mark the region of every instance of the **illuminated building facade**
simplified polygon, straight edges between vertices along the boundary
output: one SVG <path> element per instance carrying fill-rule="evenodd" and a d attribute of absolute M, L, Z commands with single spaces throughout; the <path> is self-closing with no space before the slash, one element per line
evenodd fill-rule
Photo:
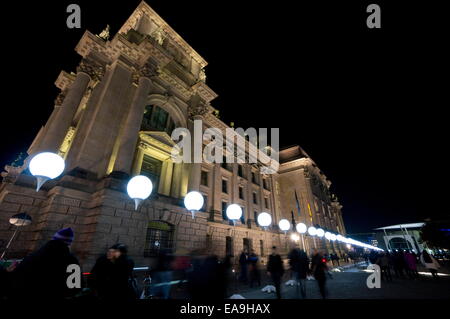
<path fill-rule="evenodd" d="M 98 256 L 116 242 L 125 243 L 137 264 L 148 264 L 163 248 L 170 248 L 176 253 L 200 250 L 219 255 L 232 254 L 236 255 L 243 249 L 252 249 L 264 259 L 273 245 L 281 247 L 284 252 L 293 245 L 304 245 L 292 241 L 275 226 L 265 230 L 256 224 L 256 215 L 263 211 L 271 213 L 274 225 L 283 218 L 321 227 L 346 235 L 339 203 L 329 192 L 330 183 L 307 154 L 298 146 L 280 150 L 280 168 L 277 174 L 260 174 L 261 163 L 249 164 L 203 164 L 175 163 L 171 161 L 171 151 L 174 143 L 170 135 L 175 127 L 184 127 L 192 130 L 194 119 L 202 119 L 204 128 L 214 127 L 224 130 L 228 127 L 218 116 L 210 102 L 218 95 L 206 84 L 205 66 L 207 62 L 145 3 L 141 3 L 114 37 L 97 36 L 86 30 L 75 49 L 82 58 L 75 72 L 61 72 L 55 83 L 61 91 L 55 101 L 55 107 L 47 122 L 38 133 L 28 151 L 29 155 L 23 166 L 6 166 L 0 190 L 0 238 L 5 244 L 14 229 L 8 222 L 9 216 L 24 211 L 33 217 L 33 223 L 21 230 L 8 254 L 12 257 L 20 257 L 40 246 L 62 227 L 72 227 L 76 235 L 72 249 L 85 267 L 90 267 Z M 31 156 L 44 151 L 56 152 L 65 158 L 66 170 L 62 176 L 45 184 L 39 192 L 35 192 L 35 180 L 26 167 Z M 153 181 L 154 189 L 151 197 L 143 202 L 137 211 L 124 190 L 129 177 L 138 174 L 146 175 Z M 183 198 L 189 190 L 199 190 L 205 197 L 205 207 L 193 219 L 183 206 Z M 316 239 L 305 237 L 305 249 L 319 248 L 340 253 L 343 246 Z M 233 227 L 226 218 L 225 207 L 232 203 L 240 204 L 244 212 L 242 219 Z"/>

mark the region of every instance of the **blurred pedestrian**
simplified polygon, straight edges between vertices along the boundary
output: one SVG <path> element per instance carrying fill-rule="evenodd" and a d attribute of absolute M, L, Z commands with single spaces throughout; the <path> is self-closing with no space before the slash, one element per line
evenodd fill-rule
<path fill-rule="evenodd" d="M 151 295 L 158 298 L 165 299 L 169 299 L 170 296 L 173 268 L 172 264 L 174 260 L 174 258 L 169 250 L 161 250 L 157 258 L 156 264 L 151 273 L 152 282 L 151 289 Z"/>
<path fill-rule="evenodd" d="M 311 269 L 312 273 L 318 284 L 320 293 L 323 299 L 325 299 L 327 295 L 326 290 L 326 275 L 328 271 L 326 260 L 319 252 L 316 248 L 314 251 L 311 263 Z"/>
<path fill-rule="evenodd" d="M 413 279 L 418 277 L 417 266 L 417 260 L 415 254 L 411 253 L 413 252 L 406 251 L 404 255 L 405 260 L 406 264 L 407 273 L 410 278 Z"/>
<path fill-rule="evenodd" d="M 94 291 L 97 297 L 102 300 L 129 300 L 136 299 L 137 297 L 133 281 L 134 281 L 133 274 L 134 263 L 127 255 L 127 249 L 125 245 L 121 244 L 116 244 L 109 248 L 105 255 L 99 257 L 91 271 L 91 275 L 89 279 L 90 286 Z"/>
<path fill-rule="evenodd" d="M 256 283 L 258 287 L 261 285 L 261 278 L 259 268 L 259 262 L 258 264 L 259 259 L 254 250 L 252 250 L 248 257 L 248 264 L 249 270 L 248 268 L 250 280 L 250 287 L 252 288 L 255 283 Z"/>
<path fill-rule="evenodd" d="M 424 267 L 428 269 L 434 278 L 438 278 L 437 270 L 441 267 L 440 266 L 439 264 L 432 255 L 431 255 L 425 250 L 423 250 L 420 257 L 420 260 Z"/>
<path fill-rule="evenodd" d="M 306 297 L 306 279 L 309 272 L 309 260 L 305 252 L 296 248 L 295 248 L 290 252 L 289 257 L 289 263 L 293 272 L 294 278 L 296 282 L 297 297 L 303 296 L 302 297 L 304 300 Z"/>
<path fill-rule="evenodd" d="M 272 252 L 269 258 L 267 266 L 267 271 L 268 273 L 271 277 L 275 287 L 278 300 L 279 299 L 281 299 L 281 279 L 284 273 L 284 269 L 283 264 L 281 257 L 277 252 L 277 248 L 278 247 L 274 246 L 272 248 Z"/>
<path fill-rule="evenodd" d="M 381 273 L 381 279 L 384 279 L 388 281 L 392 281 L 392 278 L 390 270 L 390 266 L 389 253 L 381 253 L 378 258 L 376 262 L 376 264 L 380 267 Z"/>
<path fill-rule="evenodd" d="M 79 265 L 77 258 L 69 250 L 74 238 L 74 234 L 72 228 L 66 228 L 60 230 L 54 234 L 52 239 L 39 249 L 26 257 L 17 266 L 11 274 L 12 294 L 11 298 L 24 299 L 35 299 L 55 300 L 74 297 L 79 291 L 79 289 L 73 288 L 69 288 L 67 284 L 67 278 L 71 273 L 67 273 L 67 266 L 74 264 Z"/>
<path fill-rule="evenodd" d="M 393 265 L 395 274 L 397 278 L 403 278 L 404 276 L 404 271 L 406 267 L 406 263 L 404 258 L 403 251 L 401 250 L 399 251 L 394 252 L 393 257 Z"/>
<path fill-rule="evenodd" d="M 240 272 L 239 276 L 239 280 L 244 283 L 247 283 L 248 279 L 247 275 L 248 269 L 248 260 L 246 251 L 242 251 L 239 258 Z"/>

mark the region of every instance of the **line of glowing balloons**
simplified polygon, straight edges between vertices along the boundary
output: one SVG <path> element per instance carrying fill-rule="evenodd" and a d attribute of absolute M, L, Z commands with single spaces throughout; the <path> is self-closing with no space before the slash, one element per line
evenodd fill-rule
<path fill-rule="evenodd" d="M 316 236 L 320 238 L 326 237 L 325 238 L 330 241 L 336 241 L 351 245 L 373 250 L 382 251 L 383 249 L 357 241 L 353 239 L 345 237 L 339 234 L 335 234 L 313 226 L 308 227 L 303 223 L 298 223 L 295 228 L 298 233 L 303 234 L 307 233 L 311 236 Z M 286 233 L 291 227 L 291 223 L 286 219 L 281 219 L 279 222 L 279 228 Z"/>
<path fill-rule="evenodd" d="M 62 174 L 65 168 L 64 159 L 57 154 L 49 152 L 43 152 L 34 156 L 29 163 L 29 169 L 32 175 L 36 177 L 37 181 L 36 191 L 38 191 L 46 181 L 56 178 Z M 127 192 L 129 197 L 135 201 L 135 210 L 137 210 L 141 202 L 149 197 L 153 189 L 153 185 L 151 181 L 148 177 L 142 175 L 138 175 L 131 178 L 127 185 Z M 337 241 L 352 245 L 375 250 L 383 250 L 381 249 L 343 236 L 334 234 L 319 228 L 317 229 L 313 226 L 307 228 L 306 224 L 300 223 L 296 225 L 297 232 L 301 234 L 307 233 L 311 236 L 324 237 L 328 240 L 333 241 Z M 190 210 L 193 219 L 196 212 L 200 210 L 204 204 L 204 198 L 200 192 L 192 191 L 185 196 L 184 203 L 187 210 Z M 242 217 L 242 208 L 236 204 L 231 204 L 226 209 L 226 216 L 234 223 Z M 272 222 L 272 218 L 270 214 L 266 212 L 261 212 L 257 218 L 258 225 L 266 229 Z M 290 222 L 286 219 L 281 219 L 278 224 L 280 229 L 286 233 L 291 227 Z"/>

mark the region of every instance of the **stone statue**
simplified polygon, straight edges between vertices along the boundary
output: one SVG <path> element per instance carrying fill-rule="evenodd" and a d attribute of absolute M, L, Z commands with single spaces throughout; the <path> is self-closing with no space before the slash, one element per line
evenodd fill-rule
<path fill-rule="evenodd" d="M 204 69 L 202 68 L 199 73 L 199 81 L 205 82 L 206 80 L 206 74 Z"/>
<path fill-rule="evenodd" d="M 98 37 L 106 41 L 109 39 L 110 35 L 109 30 L 110 32 L 110 27 L 108 24 L 105 29 L 98 35 Z"/>
<path fill-rule="evenodd" d="M 162 45 L 164 41 L 164 33 L 161 29 L 157 29 L 152 35 L 153 37 L 159 45 Z"/>

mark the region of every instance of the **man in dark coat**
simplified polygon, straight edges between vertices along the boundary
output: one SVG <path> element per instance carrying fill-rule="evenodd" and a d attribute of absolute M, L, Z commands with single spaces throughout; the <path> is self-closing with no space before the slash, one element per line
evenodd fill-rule
<path fill-rule="evenodd" d="M 326 286 L 325 288 L 326 280 L 326 274 L 328 270 L 328 268 L 326 262 L 327 262 L 325 258 L 315 249 L 313 255 L 311 263 L 311 271 L 318 284 L 321 295 L 324 300 L 326 297 Z"/>
<path fill-rule="evenodd" d="M 71 273 L 67 272 L 67 267 L 72 264 L 79 264 L 77 258 L 72 255 L 69 248 L 73 240 L 74 236 L 73 232 L 71 228 L 67 228 L 59 231 L 53 236 L 53 238 L 37 251 L 27 256 L 16 268 L 12 273 L 13 298 L 22 299 L 43 299 L 50 300 L 68 298 L 72 297 L 80 291 L 75 288 L 69 288 L 67 284 L 67 278 Z"/>
<path fill-rule="evenodd" d="M 284 273 L 284 269 L 282 260 L 280 255 L 278 253 L 277 255 L 277 250 L 276 246 L 272 246 L 272 252 L 269 258 L 267 266 L 267 271 L 268 273 L 271 277 L 273 282 L 276 289 L 277 298 L 281 300 L 281 279 Z"/>
<path fill-rule="evenodd" d="M 248 277 L 247 279 L 248 263 L 247 253 L 244 251 L 242 251 L 239 258 L 240 271 L 239 280 L 244 283 L 247 283 Z"/>
<path fill-rule="evenodd" d="M 305 252 L 296 248 L 296 249 L 292 250 L 289 256 L 289 260 L 291 268 L 294 273 L 294 278 L 297 283 L 297 295 L 302 295 L 302 298 L 306 298 L 306 279 L 309 272 L 309 260 Z"/>

